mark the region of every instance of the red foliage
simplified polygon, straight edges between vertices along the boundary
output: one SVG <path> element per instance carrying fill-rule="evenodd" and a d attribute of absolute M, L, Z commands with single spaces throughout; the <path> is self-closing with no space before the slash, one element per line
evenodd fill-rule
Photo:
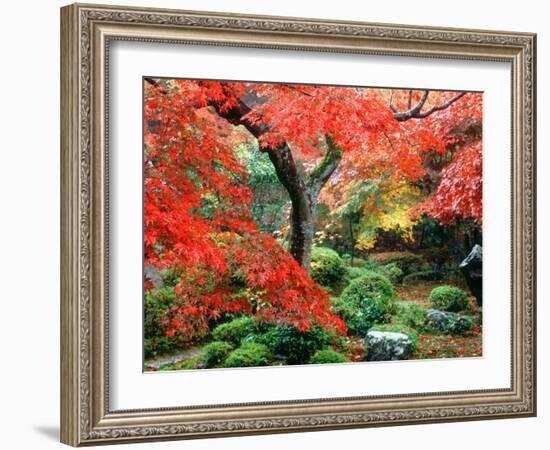
<path fill-rule="evenodd" d="M 178 82 L 174 89 L 145 84 L 145 156 L 144 241 L 145 263 L 160 269 L 173 267 L 183 276 L 176 288 L 178 300 L 169 312 L 166 325 L 168 335 L 181 333 L 191 337 L 207 330 L 209 320 L 218 318 L 224 313 L 252 312 L 261 320 L 286 322 L 304 331 L 316 323 L 345 333 L 343 322 L 330 312 L 328 296 L 286 252 L 272 237 L 259 231 L 249 212 L 250 193 L 245 184 L 246 173 L 235 155 L 232 145 L 240 136 L 200 105 L 205 105 L 213 98 L 230 106 L 233 98 L 219 90 L 221 83 Z M 243 277 L 254 301 L 233 288 L 233 279 L 237 274 Z"/>
<path fill-rule="evenodd" d="M 472 145 L 466 146 L 459 150 L 450 164 L 441 172 L 441 181 L 434 196 L 418 208 L 436 218 L 443 224 L 452 223 L 458 219 L 472 219 L 481 224 L 482 220 L 482 146 L 480 140 Z"/>

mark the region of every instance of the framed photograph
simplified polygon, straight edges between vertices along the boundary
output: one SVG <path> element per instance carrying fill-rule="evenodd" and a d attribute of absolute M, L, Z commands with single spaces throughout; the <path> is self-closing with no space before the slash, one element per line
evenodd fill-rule
<path fill-rule="evenodd" d="M 536 35 L 528 33 L 457 29 L 76 4 L 61 8 L 61 233 L 61 441 L 74 446 L 98 444 L 532 416 L 536 414 L 535 283 L 535 144 Z"/>

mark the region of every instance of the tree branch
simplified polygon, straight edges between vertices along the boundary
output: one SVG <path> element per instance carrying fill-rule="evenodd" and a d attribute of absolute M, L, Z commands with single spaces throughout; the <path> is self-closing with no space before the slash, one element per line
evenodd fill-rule
<path fill-rule="evenodd" d="M 415 106 L 411 108 L 412 98 L 412 91 L 409 91 L 408 105 L 409 109 L 407 111 L 399 112 L 391 103 L 390 106 L 394 114 L 394 118 L 398 121 L 402 122 L 411 119 L 418 119 L 427 117 L 436 112 L 446 109 L 465 95 L 468 92 L 462 92 L 442 104 L 434 106 L 423 112 L 422 109 L 427 99 L 430 92 L 429 90 L 425 90 L 420 100 Z"/>
<path fill-rule="evenodd" d="M 310 173 L 307 180 L 307 186 L 311 189 L 313 194 L 317 195 L 337 168 L 343 155 L 342 149 L 335 144 L 331 136 L 327 135 L 326 134 L 325 139 L 327 145 L 327 149 L 321 160 L 315 168 Z"/>

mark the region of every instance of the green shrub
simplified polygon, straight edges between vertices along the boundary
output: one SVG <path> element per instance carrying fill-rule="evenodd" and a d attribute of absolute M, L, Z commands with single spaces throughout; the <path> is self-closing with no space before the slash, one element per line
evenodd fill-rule
<path fill-rule="evenodd" d="M 235 345 L 239 345 L 244 338 L 254 333 L 258 330 L 258 325 L 254 318 L 246 316 L 244 316 L 232 320 L 232 321 L 218 325 L 212 332 L 213 338 L 218 341 L 224 341 L 229 342 Z"/>
<path fill-rule="evenodd" d="M 383 275 L 390 280 L 393 284 L 399 283 L 402 281 L 404 274 L 402 269 L 394 262 L 380 267 L 375 271 Z"/>
<path fill-rule="evenodd" d="M 417 347 L 418 334 L 416 330 L 411 327 L 401 323 L 394 323 L 390 324 L 376 324 L 368 331 L 373 331 L 392 332 L 404 334 L 408 336 L 411 341 L 413 349 L 413 353 L 416 351 Z"/>
<path fill-rule="evenodd" d="M 153 338 L 144 338 L 144 356 L 146 359 L 172 352 L 178 347 L 177 342 L 173 339 L 169 338 L 165 336 L 154 336 Z"/>
<path fill-rule="evenodd" d="M 203 349 L 205 353 L 203 364 L 205 368 L 209 368 L 219 366 L 225 360 L 226 356 L 230 353 L 233 348 L 231 344 L 221 341 L 215 341 L 206 345 Z"/>
<path fill-rule="evenodd" d="M 461 289 L 454 286 L 445 285 L 434 288 L 429 296 L 429 300 L 435 308 L 440 310 L 454 312 L 462 311 L 468 308 L 469 302 L 468 294 Z"/>
<path fill-rule="evenodd" d="M 426 271 L 414 272 L 407 275 L 403 278 L 403 284 L 412 284 L 417 283 L 421 281 L 437 281 L 442 280 L 445 276 L 445 272 L 433 270 L 424 270 Z"/>
<path fill-rule="evenodd" d="M 144 296 L 144 335 L 148 338 L 164 336 L 165 332 L 162 322 L 165 312 L 172 306 L 175 299 L 175 293 L 173 287 L 166 287 L 158 289 L 152 289 L 146 292 Z"/>
<path fill-rule="evenodd" d="M 230 353 L 225 360 L 224 367 L 254 367 L 267 365 L 269 361 L 269 350 L 267 346 L 261 343 L 249 342 L 243 344 L 243 345 Z"/>
<path fill-rule="evenodd" d="M 256 341 L 266 345 L 273 354 L 280 355 L 286 357 L 288 364 L 305 364 L 314 353 L 325 348 L 330 344 L 334 342 L 334 337 L 325 331 L 321 326 L 315 325 L 309 330 L 303 332 L 290 325 L 281 324 L 268 327 L 266 332 L 257 336 Z"/>
<path fill-rule="evenodd" d="M 346 272 L 344 263 L 338 254 L 338 253 L 331 249 L 322 247 L 316 247 L 312 249 L 311 270 L 310 272 L 311 278 L 323 286 L 331 286 L 336 284 L 342 280 Z"/>
<path fill-rule="evenodd" d="M 426 331 L 430 328 L 427 323 L 426 313 L 427 309 L 414 302 L 409 302 L 398 305 L 394 319 L 395 320 L 402 323 L 407 326 L 411 327 L 418 331 Z"/>
<path fill-rule="evenodd" d="M 364 275 L 368 272 L 367 270 L 359 267 L 348 267 L 347 270 L 347 278 L 350 280 L 354 280 L 352 279 L 358 278 Z"/>
<path fill-rule="evenodd" d="M 333 299 L 332 309 L 334 313 L 339 315 L 345 322 L 348 332 L 352 334 L 364 335 L 376 323 L 383 323 L 389 320 L 391 312 L 394 307 L 395 294 L 393 286 L 389 280 L 382 275 L 373 272 L 369 272 L 365 275 L 352 281 L 342 293 L 341 297 Z"/>
<path fill-rule="evenodd" d="M 452 334 L 456 334 L 460 335 L 470 331 L 474 328 L 474 321 L 472 317 L 465 315 L 456 314 L 452 316 L 450 320 L 448 328 L 448 332 Z"/>
<path fill-rule="evenodd" d="M 312 364 L 341 363 L 349 362 L 345 356 L 339 353 L 329 349 L 325 349 L 327 350 L 322 350 L 318 352 L 310 358 L 309 363 Z"/>
<path fill-rule="evenodd" d="M 360 267 L 368 271 L 377 271 L 380 266 L 376 261 L 372 260 L 363 260 L 363 263 Z"/>
<path fill-rule="evenodd" d="M 428 269 L 428 264 L 421 256 L 408 252 L 384 252 L 372 255 L 370 259 L 381 265 L 385 265 L 393 263 L 397 265 L 404 273 L 406 275 Z"/>

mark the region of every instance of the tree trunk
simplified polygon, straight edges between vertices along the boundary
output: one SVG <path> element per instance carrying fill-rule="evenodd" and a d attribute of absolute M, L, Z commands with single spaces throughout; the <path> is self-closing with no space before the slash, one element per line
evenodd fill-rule
<path fill-rule="evenodd" d="M 337 167 L 343 154 L 340 148 L 335 146 L 331 138 L 326 136 L 327 149 L 322 159 L 306 178 L 299 172 L 289 147 L 285 144 L 268 152 L 270 159 L 274 166 L 279 180 L 288 192 L 292 205 L 290 220 L 289 252 L 300 265 L 309 271 L 311 260 L 311 254 L 316 223 L 316 212 L 319 193 Z"/>
<path fill-rule="evenodd" d="M 292 201 L 292 207 L 290 221 L 289 252 L 300 265 L 309 271 L 311 260 L 311 254 L 316 222 L 316 211 L 317 199 L 310 199 L 307 192 L 296 201 Z"/>
<path fill-rule="evenodd" d="M 278 179 L 288 192 L 292 205 L 290 224 L 289 252 L 297 262 L 309 271 L 311 260 L 311 254 L 316 221 L 316 211 L 319 193 L 338 166 L 343 154 L 342 150 L 335 145 L 331 136 L 325 136 L 326 146 L 325 154 L 317 166 L 307 176 L 299 171 L 288 143 L 283 143 L 275 148 L 265 149 L 276 171 Z M 227 110 L 222 109 L 219 104 L 213 101 L 212 105 L 219 116 L 224 118 L 234 125 L 242 125 L 257 139 L 268 130 L 268 126 L 250 123 L 244 118 L 251 108 L 240 100 L 236 105 Z"/>

